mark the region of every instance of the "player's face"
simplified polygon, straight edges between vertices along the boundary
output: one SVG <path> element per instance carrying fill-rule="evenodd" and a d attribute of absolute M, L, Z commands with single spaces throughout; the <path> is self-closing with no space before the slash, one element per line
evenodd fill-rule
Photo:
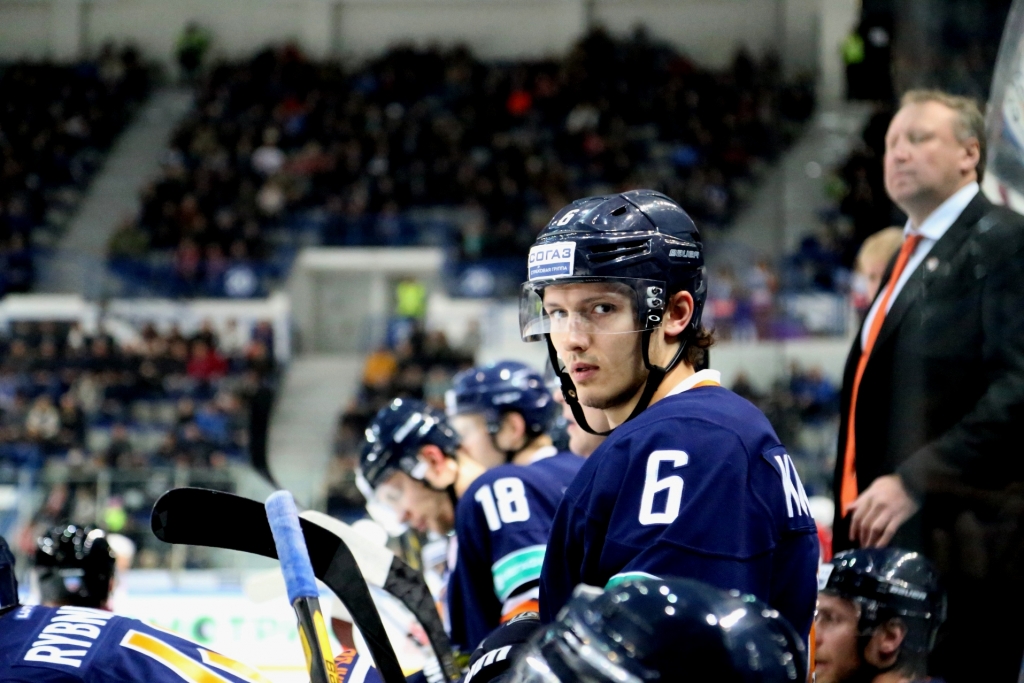
<path fill-rule="evenodd" d="M 885 139 L 884 176 L 886 191 L 895 203 L 905 210 L 929 212 L 954 193 L 972 172 L 977 163 L 977 148 L 957 139 L 955 126 L 957 113 L 939 102 L 910 103 L 900 109 L 891 122 Z"/>
<path fill-rule="evenodd" d="M 471 457 L 486 468 L 493 468 L 505 464 L 506 458 L 495 446 L 494 440 L 491 435 L 484 416 L 476 413 L 455 415 L 449 419 L 450 424 L 459 436 L 463 447 Z"/>
<path fill-rule="evenodd" d="M 454 528 L 454 511 L 447 493 L 432 490 L 422 483 L 400 471 L 395 473 L 376 488 L 377 498 L 392 509 L 402 522 L 421 532 L 432 531 L 444 535 Z"/>
<path fill-rule="evenodd" d="M 858 652 L 858 631 L 859 609 L 853 602 L 836 596 L 820 593 L 818 597 L 818 607 L 815 619 L 815 667 L 817 683 L 840 683 L 850 680 L 860 666 L 861 662 Z"/>
<path fill-rule="evenodd" d="M 551 320 L 551 339 L 575 385 L 580 402 L 585 406 L 605 410 L 627 404 L 642 387 L 647 375 L 641 355 L 641 335 L 637 330 L 635 302 L 632 294 L 612 285 L 601 283 L 576 283 L 546 287 L 544 291 L 544 310 Z"/>

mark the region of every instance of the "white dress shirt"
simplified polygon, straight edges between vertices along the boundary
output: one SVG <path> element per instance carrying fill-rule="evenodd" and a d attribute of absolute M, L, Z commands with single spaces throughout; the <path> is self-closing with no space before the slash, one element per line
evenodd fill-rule
<path fill-rule="evenodd" d="M 909 259 L 895 286 L 893 293 L 888 302 L 886 313 L 890 310 L 906 283 L 917 267 L 923 262 L 934 245 L 948 230 L 980 190 L 978 182 L 972 182 L 962 188 L 948 198 L 926 218 L 918 229 L 914 230 L 909 218 L 904 228 L 904 239 L 912 234 L 920 234 L 922 238 Z M 865 346 L 871 325 L 883 298 L 884 286 L 879 292 L 862 325 L 860 338 L 862 350 Z"/>

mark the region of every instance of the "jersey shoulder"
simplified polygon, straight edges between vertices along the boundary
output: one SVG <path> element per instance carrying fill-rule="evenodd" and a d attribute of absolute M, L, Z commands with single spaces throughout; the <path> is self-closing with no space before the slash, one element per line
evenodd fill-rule
<path fill-rule="evenodd" d="M 188 671 L 205 680 L 225 680 L 233 682 L 259 679 L 257 672 L 245 665 L 208 650 L 188 640 L 148 625 L 139 620 L 96 609 L 66 606 L 62 607 L 27 606 L 17 610 L 4 621 L 0 642 L 0 680 L 83 681 L 90 683 L 105 683 L 122 680 L 143 680 L 149 683 L 168 683 L 181 680 L 180 671 Z"/>
<path fill-rule="evenodd" d="M 679 444 L 711 444 L 724 437 L 728 437 L 727 443 L 740 444 L 750 457 L 756 457 L 772 449 L 782 448 L 782 444 L 766 416 L 753 404 L 731 391 L 720 386 L 708 386 L 696 388 L 664 398 L 631 421 L 616 429 L 605 443 L 611 446 L 629 449 L 639 438 L 654 446 L 663 441 L 668 449 Z"/>

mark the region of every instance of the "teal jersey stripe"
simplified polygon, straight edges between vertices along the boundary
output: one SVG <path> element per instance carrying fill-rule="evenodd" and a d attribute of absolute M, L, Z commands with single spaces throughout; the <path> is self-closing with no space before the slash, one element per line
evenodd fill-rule
<path fill-rule="evenodd" d="M 545 554 L 546 546 L 542 544 L 521 549 L 508 554 L 492 565 L 492 571 L 495 593 L 499 600 L 503 602 L 520 586 L 530 581 L 539 579 Z"/>
<path fill-rule="evenodd" d="M 650 579 L 658 579 L 659 577 L 648 573 L 637 571 L 633 571 L 613 575 L 606 584 L 605 588 L 606 590 L 611 588 L 626 581 L 645 578 Z"/>

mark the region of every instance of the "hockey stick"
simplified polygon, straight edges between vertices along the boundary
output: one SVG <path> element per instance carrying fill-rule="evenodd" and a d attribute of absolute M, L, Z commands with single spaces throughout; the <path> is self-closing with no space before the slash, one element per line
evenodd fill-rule
<path fill-rule="evenodd" d="M 379 587 L 399 600 L 414 616 L 426 633 L 428 640 L 442 670 L 449 681 L 456 681 L 461 677 L 452 654 L 452 648 L 432 596 L 421 574 L 409 566 L 385 547 L 375 545 L 345 523 L 318 511 L 308 510 L 299 515 L 302 519 L 313 523 L 332 533 L 350 548 L 368 584 Z"/>
<path fill-rule="evenodd" d="M 278 557 L 270 527 L 262 504 L 231 494 L 195 488 L 182 488 L 166 492 L 154 505 L 151 521 L 153 531 L 157 538 L 168 543 L 194 545 L 228 549 L 260 555 L 274 559 Z M 300 519 L 300 527 L 306 542 L 313 571 L 345 604 L 363 635 L 379 673 L 385 683 L 405 683 L 405 678 L 358 566 L 347 546 L 327 531 Z"/>
<path fill-rule="evenodd" d="M 315 574 L 339 596 L 355 617 L 355 613 L 343 595 L 344 586 L 333 586 L 323 571 L 333 556 L 333 549 L 329 554 L 317 544 L 325 542 L 328 549 L 343 545 L 355 559 L 352 569 L 369 584 L 380 588 L 397 598 L 416 618 L 426 633 L 445 678 L 453 682 L 460 678 L 459 668 L 455 664 L 450 643 L 430 592 L 422 576 L 385 548 L 370 543 L 346 524 L 314 510 L 299 514 Z M 239 529 L 249 527 L 252 523 L 242 521 L 231 526 L 216 520 L 229 518 L 243 520 L 255 514 L 258 503 L 235 495 L 196 488 L 180 488 L 165 493 L 154 507 L 152 524 L 157 537 L 171 542 L 227 548 L 268 556 L 265 548 L 241 535 Z M 169 540 L 160 535 L 167 529 L 158 530 L 158 524 L 165 525 L 169 522 L 158 518 L 168 512 L 172 513 L 170 520 L 181 540 Z M 365 635 L 368 631 L 356 620 L 356 624 Z"/>
<path fill-rule="evenodd" d="M 331 651 L 326 627 L 319 603 L 319 593 L 293 498 L 289 492 L 280 489 L 269 496 L 265 504 L 266 514 L 279 558 L 289 600 L 296 614 L 301 642 L 311 683 L 338 683 L 338 678 Z"/>

